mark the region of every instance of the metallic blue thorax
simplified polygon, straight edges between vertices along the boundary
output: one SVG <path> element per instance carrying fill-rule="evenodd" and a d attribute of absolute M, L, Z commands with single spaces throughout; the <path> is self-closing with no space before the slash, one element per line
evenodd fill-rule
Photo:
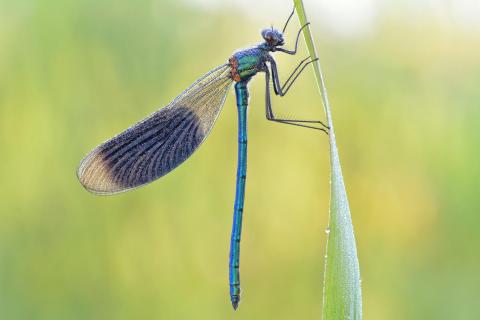
<path fill-rule="evenodd" d="M 268 51 L 261 46 L 254 48 L 246 49 L 235 53 L 230 60 L 233 68 L 233 76 L 234 80 L 238 82 L 244 80 L 248 81 L 252 77 L 260 71 L 264 70 L 265 64 L 269 57 Z"/>

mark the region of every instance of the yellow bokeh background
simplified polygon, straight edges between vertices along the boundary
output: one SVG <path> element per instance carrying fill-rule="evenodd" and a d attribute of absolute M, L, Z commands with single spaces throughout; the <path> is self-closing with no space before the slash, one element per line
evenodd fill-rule
<path fill-rule="evenodd" d="M 329 195 L 328 138 L 313 131 L 265 121 L 263 75 L 250 84 L 248 175 L 241 259 L 242 303 L 235 313 L 228 298 L 228 254 L 235 184 L 237 128 L 234 92 L 230 93 L 220 117 L 208 140 L 188 161 L 172 173 L 143 188 L 111 197 L 94 196 L 83 190 L 74 173 L 81 158 L 95 146 L 169 102 L 199 76 L 227 60 L 234 50 L 260 42 L 259 29 L 282 24 L 291 4 L 283 4 L 285 15 L 258 15 L 228 7 L 206 9 L 188 2 L 143 0 L 134 2 L 55 0 L 0 1 L 0 280 L 0 319 L 320 319 Z M 480 119 L 480 30 L 478 24 L 469 27 L 428 10 L 414 17 L 390 3 L 373 29 L 356 36 L 340 35 L 331 28 L 324 28 L 314 9 L 309 13 L 327 83 L 356 236 L 362 280 L 364 319 L 474 319 L 479 317 L 478 304 L 480 257 L 480 152 L 478 146 Z M 312 72 L 306 72 L 286 97 L 272 99 L 280 115 L 316 118 L 324 116 Z M 283 81 L 306 52 L 302 42 L 299 56 L 276 56 Z M 298 26 L 296 20 L 285 37 L 292 43 Z"/>

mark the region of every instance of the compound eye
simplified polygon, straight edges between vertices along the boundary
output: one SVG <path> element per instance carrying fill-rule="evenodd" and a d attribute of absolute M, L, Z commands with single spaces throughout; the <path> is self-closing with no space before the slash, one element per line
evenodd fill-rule
<path fill-rule="evenodd" d="M 267 42 L 272 41 L 274 36 L 272 31 L 268 30 L 264 30 L 262 33 L 262 36 Z"/>

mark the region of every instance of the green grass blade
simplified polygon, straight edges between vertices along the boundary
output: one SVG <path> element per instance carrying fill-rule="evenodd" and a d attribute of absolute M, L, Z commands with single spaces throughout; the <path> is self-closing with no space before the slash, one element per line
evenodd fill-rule
<path fill-rule="evenodd" d="M 323 299 L 323 320 L 362 319 L 362 308 L 360 275 L 359 266 L 351 216 L 336 143 L 335 134 L 327 92 L 319 60 L 313 64 L 316 81 L 323 103 L 328 125 L 330 129 L 329 139 L 330 144 L 331 181 L 330 219 L 327 240 L 327 252 L 325 264 Z M 303 28 L 304 37 L 308 50 L 312 58 L 318 58 L 310 28 Z M 302 0 L 293 0 L 301 25 L 307 24 L 307 19 Z"/>

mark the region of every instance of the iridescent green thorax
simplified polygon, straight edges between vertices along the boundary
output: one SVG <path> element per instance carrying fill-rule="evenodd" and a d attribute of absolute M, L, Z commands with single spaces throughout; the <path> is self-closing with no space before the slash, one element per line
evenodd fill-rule
<path fill-rule="evenodd" d="M 231 72 L 231 76 L 234 81 L 239 82 L 243 80 L 248 80 L 256 74 L 263 69 L 264 64 L 268 55 L 268 51 L 260 47 L 256 47 L 258 48 L 247 49 L 236 53 L 228 60 L 232 68 Z"/>

